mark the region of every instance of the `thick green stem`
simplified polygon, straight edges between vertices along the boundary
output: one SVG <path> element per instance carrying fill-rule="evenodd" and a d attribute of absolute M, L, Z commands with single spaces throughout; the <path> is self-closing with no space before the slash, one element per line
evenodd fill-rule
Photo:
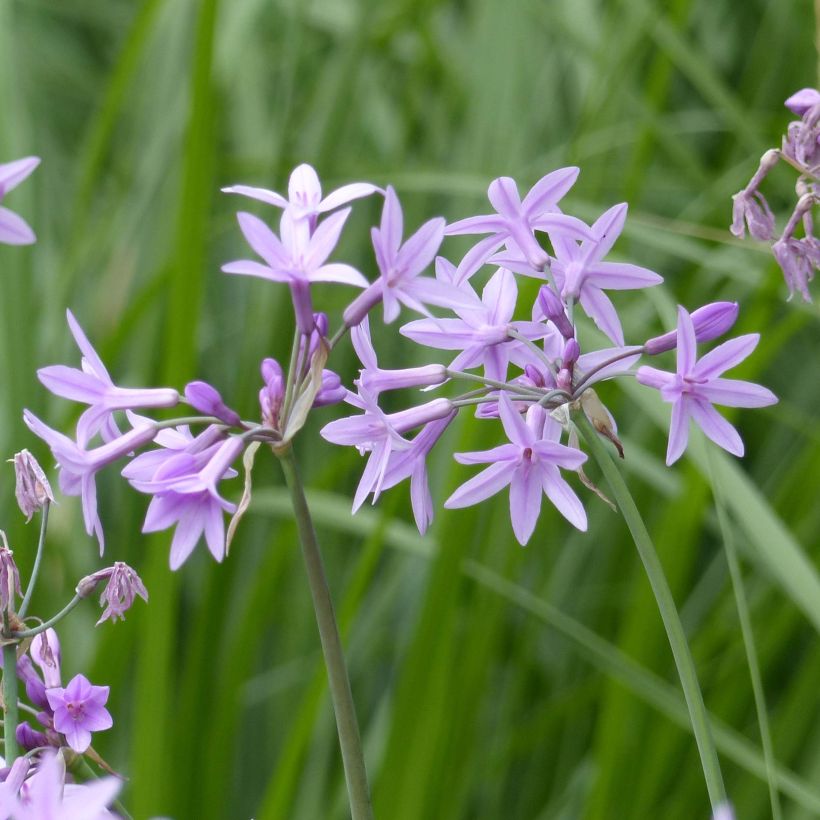
<path fill-rule="evenodd" d="M 350 804 L 352 820 L 373 820 L 373 815 L 359 730 L 345 661 L 333 607 L 315 532 L 292 449 L 288 448 L 283 452 L 277 452 L 290 494 L 312 596 L 330 687 Z"/>
<path fill-rule="evenodd" d="M 41 516 L 41 526 L 34 564 L 23 600 L 18 611 L 18 615 L 21 620 L 25 617 L 38 576 L 42 558 L 48 524 L 48 519 L 50 506 L 50 502 L 46 500 L 43 506 Z"/>
<path fill-rule="evenodd" d="M 689 713 L 710 800 L 713 810 L 725 802 L 725 790 L 720 766 L 694 664 L 679 615 L 657 553 L 631 494 L 619 470 L 583 412 L 576 412 L 574 419 L 588 446 L 589 450 L 603 472 L 634 541 L 650 582 L 670 644 Z"/>
<path fill-rule="evenodd" d="M 4 754 L 7 765 L 11 765 L 18 755 L 16 736 L 16 730 L 18 723 L 18 686 L 16 670 L 17 654 L 17 643 L 11 643 L 3 645 L 3 684 L 4 720 L 3 732 L 5 749 Z M 4 613 L 3 620 L 5 638 L 8 634 L 8 615 Z"/>

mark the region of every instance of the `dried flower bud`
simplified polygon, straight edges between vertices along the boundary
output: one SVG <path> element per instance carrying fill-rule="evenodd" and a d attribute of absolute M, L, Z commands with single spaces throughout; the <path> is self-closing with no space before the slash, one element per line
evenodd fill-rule
<path fill-rule="evenodd" d="M 148 598 L 147 591 L 137 572 L 123 562 L 117 562 L 112 566 L 104 569 L 83 578 L 76 587 L 76 594 L 82 598 L 89 597 L 94 591 L 98 583 L 107 579 L 108 582 L 100 598 L 100 605 L 106 605 L 101 617 L 97 622 L 97 626 L 110 617 L 113 621 L 119 619 L 124 620 L 124 614 L 132 605 L 137 595 L 147 602 Z"/>
<path fill-rule="evenodd" d="M 0 546 L 0 611 L 7 612 L 14 611 L 14 595 L 22 596 L 19 571 L 13 559 L 13 552 L 9 549 L 5 533 L 0 530 L 0 537 L 2 537 L 2 546 Z"/>
<path fill-rule="evenodd" d="M 738 304 L 734 302 L 714 302 L 697 309 L 691 315 L 697 342 L 703 342 L 710 341 L 726 333 L 735 323 L 738 313 Z M 644 350 L 647 355 L 656 355 L 677 348 L 677 331 L 671 331 L 661 336 L 652 338 L 645 343 Z"/>
<path fill-rule="evenodd" d="M 785 102 L 784 105 L 795 114 L 801 117 L 810 109 L 820 102 L 820 91 L 813 88 L 804 88 L 790 96 Z"/>
<path fill-rule="evenodd" d="M 50 485 L 42 469 L 29 450 L 25 449 L 14 455 L 13 461 L 16 481 L 15 492 L 19 507 L 29 522 L 35 512 L 43 508 L 47 504 L 55 501 Z"/>

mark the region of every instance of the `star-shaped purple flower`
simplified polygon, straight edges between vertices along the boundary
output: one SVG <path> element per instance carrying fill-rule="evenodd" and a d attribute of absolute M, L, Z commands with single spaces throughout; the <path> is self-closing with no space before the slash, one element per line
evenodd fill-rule
<path fill-rule="evenodd" d="M 513 529 L 518 542 L 525 546 L 531 536 L 540 513 L 542 493 L 546 495 L 564 517 L 580 530 L 585 531 L 587 527 L 586 513 L 580 500 L 560 473 L 559 468 L 576 470 L 586 461 L 587 455 L 578 450 L 558 443 L 562 428 L 537 405 L 530 407 L 525 421 L 505 392 L 498 401 L 498 411 L 509 443 L 485 451 L 455 454 L 456 460 L 464 464 L 490 463 L 488 467 L 457 489 L 444 504 L 445 508 L 459 508 L 473 505 L 493 495 L 505 487 L 510 485 L 510 512 Z"/>
<path fill-rule="evenodd" d="M 711 440 L 734 455 L 742 456 L 744 452 L 743 442 L 734 427 L 715 410 L 713 403 L 733 407 L 759 407 L 771 405 L 779 400 L 766 388 L 746 381 L 720 378 L 723 372 L 737 365 L 750 355 L 759 341 L 759 334 L 749 334 L 724 342 L 697 361 L 696 336 L 691 316 L 682 306 L 678 307 L 677 371 L 673 374 L 647 366 L 640 367 L 636 374 L 638 382 L 659 390 L 662 398 L 673 405 L 666 463 L 670 465 L 680 458 L 688 443 L 689 421 L 691 417 Z"/>
<path fill-rule="evenodd" d="M 30 244 L 36 242 L 36 236 L 26 221 L 12 211 L 0 205 L 0 244 L 21 245 Z M 0 165 L 0 203 L 4 199 L 5 195 L 16 187 L 30 175 L 40 163 L 39 157 L 32 156 L 6 163 Z"/>
<path fill-rule="evenodd" d="M 92 732 L 110 729 L 114 722 L 105 706 L 109 696 L 110 686 L 94 686 L 81 674 L 77 674 L 65 688 L 52 688 L 45 692 L 54 714 L 53 720 L 55 730 L 64 735 L 70 747 L 78 753 L 83 754 L 90 745 Z"/>

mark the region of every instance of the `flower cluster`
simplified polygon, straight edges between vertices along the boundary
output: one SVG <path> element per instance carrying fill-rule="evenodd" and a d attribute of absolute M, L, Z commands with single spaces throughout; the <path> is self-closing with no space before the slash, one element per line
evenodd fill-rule
<path fill-rule="evenodd" d="M 232 465 L 247 451 L 265 442 L 278 454 L 288 449 L 312 408 L 344 401 L 359 412 L 326 424 L 320 433 L 328 442 L 357 448 L 368 459 L 352 506 L 409 478 L 414 516 L 422 533 L 433 519 L 433 502 L 427 479 L 426 458 L 460 410 L 471 407 L 480 419 L 498 420 L 506 442 L 489 450 L 455 454 L 459 463 L 487 465 L 443 502 L 449 508 L 473 505 L 509 486 L 512 531 L 523 545 L 532 535 L 544 495 L 570 523 L 582 530 L 588 525 L 584 506 L 564 475 L 574 471 L 588 487 L 573 414 L 584 412 L 597 430 L 620 449 L 616 422 L 591 389 L 597 382 L 634 373 L 637 360 L 678 348 L 676 373 L 640 366 L 636 377 L 673 405 L 667 463 L 672 464 L 685 450 L 691 418 L 720 446 L 739 456 L 744 451 L 738 434 L 712 405 L 753 407 L 777 401 L 767 389 L 720 376 L 752 352 L 758 337 L 749 335 L 724 343 L 697 361 L 696 345 L 726 334 L 738 316 L 735 303 L 713 303 L 691 313 L 680 307 L 677 331 L 630 346 L 609 292 L 653 287 L 663 280 L 655 271 L 610 257 L 627 217 L 627 205 L 617 203 L 590 225 L 564 212 L 561 202 L 578 178 L 578 168 L 562 168 L 546 175 L 522 197 L 514 180 L 505 176 L 490 183 L 488 197 L 494 212 L 447 223 L 437 216 L 407 235 L 397 191 L 365 183 L 347 185 L 324 197 L 316 171 L 302 164 L 291 175 L 287 196 L 243 185 L 224 189 L 281 208 L 278 233 L 256 215 L 238 213 L 239 228 L 258 258 L 228 262 L 223 271 L 286 284 L 291 291 L 297 332 L 288 370 L 269 357 L 261 363 L 260 422 L 242 421 L 213 386 L 197 380 L 180 392 L 171 388 L 137 389 L 117 387 L 70 311 L 68 323 L 82 355 L 81 369 L 55 365 L 39 370 L 40 381 L 53 393 L 86 405 L 72 440 L 26 411 L 26 424 L 50 445 L 59 467 L 62 492 L 81 496 L 86 530 L 104 544 L 95 491 L 95 473 L 117 459 L 129 460 L 121 472 L 136 490 L 151 496 L 143 532 L 175 527 L 170 564 L 176 570 L 203 537 L 213 557 L 220 561 L 226 553 L 225 515 L 238 509 L 220 494 L 220 481 L 235 475 Z M 380 303 L 388 325 L 407 309 L 421 316 L 400 326 L 400 334 L 429 350 L 450 352 L 446 361 L 405 369 L 382 369 L 371 339 L 369 316 Z M 350 264 L 331 260 L 351 210 L 350 201 L 374 195 L 382 196 L 381 220 L 371 233 L 377 277 L 372 282 Z M 361 289 L 343 312 L 339 329 L 330 336 L 328 316 L 314 310 L 314 291 L 328 282 Z M 399 389 L 445 390 L 460 382 L 470 389 L 388 414 L 380 407 L 380 394 Z M 347 332 L 363 366 L 350 392 L 326 362 Z M 439 254 L 446 235 L 482 235 L 457 263 Z M 183 401 L 201 415 L 157 423 L 135 411 L 171 407 Z M 518 275 L 541 282 L 535 301 L 521 304 Z M 582 310 L 609 342 L 596 348 L 589 326 L 577 321 Z"/>
<path fill-rule="evenodd" d="M 820 264 L 820 241 L 814 234 L 813 208 L 820 202 L 818 175 L 820 171 L 820 90 L 805 87 L 785 100 L 785 106 L 799 118 L 789 124 L 780 149 L 772 148 L 764 153 L 756 172 L 746 187 L 733 196 L 733 218 L 730 231 L 741 239 L 747 231 L 755 239 L 772 243 L 772 252 L 783 273 L 791 298 L 797 290 L 806 302 L 812 301 L 808 286 Z M 782 159 L 799 173 L 795 188 L 797 202 L 781 234 L 777 236 L 774 215 L 760 188 L 766 176 Z M 802 236 L 798 236 L 802 225 Z"/>

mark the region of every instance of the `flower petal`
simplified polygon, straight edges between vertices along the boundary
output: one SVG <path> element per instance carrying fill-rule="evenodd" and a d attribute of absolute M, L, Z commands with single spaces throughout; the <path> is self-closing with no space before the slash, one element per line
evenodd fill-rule
<path fill-rule="evenodd" d="M 707 401 L 724 406 L 749 408 L 767 406 L 777 403 L 778 399 L 771 391 L 764 387 L 747 381 L 730 379 L 717 378 L 706 384 L 698 386 L 697 394 L 704 397 Z"/>
<path fill-rule="evenodd" d="M 368 196 L 381 190 L 379 187 L 369 183 L 350 183 L 335 190 L 322 200 L 317 209 L 319 213 L 324 213 L 335 209 L 353 200 Z"/>
<path fill-rule="evenodd" d="M 571 166 L 553 171 L 541 178 L 530 190 L 525 197 L 522 203 L 523 210 L 528 217 L 540 216 L 547 210 L 553 208 L 574 184 L 580 172 L 580 168 Z"/>
<path fill-rule="evenodd" d="M 12 245 L 25 245 L 34 243 L 36 240 L 36 235 L 24 219 L 12 211 L 4 207 L 0 207 L 0 243 Z"/>
<path fill-rule="evenodd" d="M 722 416 L 705 400 L 694 398 L 690 404 L 690 410 L 692 417 L 710 439 L 727 451 L 737 456 L 742 456 L 744 452 L 744 445 L 739 435 L 733 426 Z"/>
<path fill-rule="evenodd" d="M 700 379 L 711 379 L 734 367 L 748 357 L 755 350 L 760 338 L 760 334 L 748 334 L 724 342 L 703 356 L 693 369 L 693 375 Z"/>
<path fill-rule="evenodd" d="M 282 208 L 288 207 L 288 199 L 277 193 L 263 188 L 241 185 L 221 188 L 222 192 L 227 193 L 238 194 Z"/>
<path fill-rule="evenodd" d="M 555 467 L 547 465 L 542 470 L 542 484 L 544 492 L 556 508 L 573 526 L 582 531 L 587 531 L 587 518 L 584 507 L 577 495 Z"/>
<path fill-rule="evenodd" d="M 690 408 L 691 400 L 685 397 L 673 403 L 666 461 L 668 467 L 679 459 L 688 444 Z"/>
<path fill-rule="evenodd" d="M 463 484 L 445 501 L 444 507 L 449 509 L 466 507 L 478 503 L 495 494 L 511 482 L 515 467 L 506 461 L 493 464 Z"/>

